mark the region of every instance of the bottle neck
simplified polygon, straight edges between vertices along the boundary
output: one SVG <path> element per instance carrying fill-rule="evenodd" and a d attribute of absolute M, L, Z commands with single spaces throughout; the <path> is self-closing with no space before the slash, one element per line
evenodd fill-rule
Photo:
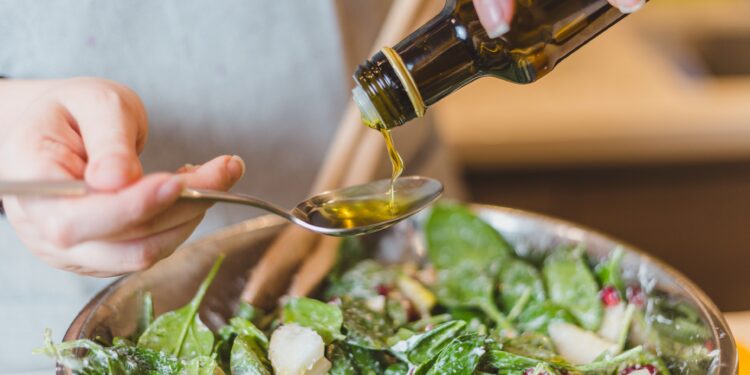
<path fill-rule="evenodd" d="M 419 106 L 430 106 L 455 90 L 479 77 L 481 72 L 475 67 L 471 33 L 479 29 L 483 30 L 477 18 L 471 1 L 465 2 L 469 7 L 475 23 L 461 19 L 455 11 L 456 4 L 450 0 L 441 13 L 392 48 L 399 58 L 396 62 L 382 51 L 377 53 L 369 60 L 359 66 L 354 75 L 357 86 L 353 91 L 355 101 L 359 106 L 363 116 L 363 120 L 368 126 L 377 128 L 384 127 L 390 129 L 401 125 L 421 115 Z M 413 90 L 417 93 L 420 99 L 414 99 Z"/>

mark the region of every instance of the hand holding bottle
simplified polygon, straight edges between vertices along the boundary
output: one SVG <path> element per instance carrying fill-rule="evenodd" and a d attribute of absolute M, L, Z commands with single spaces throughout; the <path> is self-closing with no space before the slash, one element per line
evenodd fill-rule
<path fill-rule="evenodd" d="M 474 0 L 474 4 L 481 23 L 487 31 L 488 35 L 492 38 L 496 38 L 504 34 L 510 30 L 510 26 L 512 19 L 516 0 Z M 608 2 L 619 9 L 624 13 L 631 13 L 641 8 L 644 4 L 646 0 L 608 0 Z"/>

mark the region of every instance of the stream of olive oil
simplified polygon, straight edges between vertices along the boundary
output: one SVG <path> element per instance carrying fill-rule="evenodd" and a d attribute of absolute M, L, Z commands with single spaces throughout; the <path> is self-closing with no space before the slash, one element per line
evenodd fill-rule
<path fill-rule="evenodd" d="M 402 158 L 396 149 L 392 137 L 391 130 L 384 127 L 380 127 L 379 130 L 384 138 L 391 163 L 392 168 L 391 183 L 388 193 L 390 198 L 389 205 L 390 209 L 394 212 L 397 208 L 395 202 L 395 182 L 402 173 L 404 169 L 404 163 Z"/>
<path fill-rule="evenodd" d="M 395 148 L 391 131 L 383 127 L 374 127 L 383 135 L 392 167 L 391 183 L 388 191 L 385 196 L 370 199 L 353 201 L 336 201 L 325 204 L 318 212 L 311 216 L 311 220 L 315 225 L 320 218 L 322 224 L 345 228 L 359 227 L 387 221 L 396 217 L 410 208 L 405 201 L 399 200 L 395 193 L 395 182 L 402 173 L 404 168 L 404 163 L 402 158 Z"/>

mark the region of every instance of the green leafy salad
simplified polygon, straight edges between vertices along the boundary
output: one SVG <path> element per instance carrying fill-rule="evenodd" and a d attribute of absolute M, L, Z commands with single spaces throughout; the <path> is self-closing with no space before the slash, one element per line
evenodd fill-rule
<path fill-rule="evenodd" d="M 213 333 L 198 317 L 198 308 L 222 261 L 218 260 L 188 305 L 153 319 L 150 298 L 146 298 L 137 331 L 130 338 L 117 338 L 107 343 L 88 339 L 53 344 L 48 337 L 46 347 L 39 350 L 78 374 L 229 374 L 240 375 L 471 374 L 708 374 L 716 353 L 710 333 L 694 308 L 657 290 L 644 291 L 637 281 L 624 279 L 620 264 L 623 254 L 616 250 L 606 259 L 589 259 L 582 247 L 565 247 L 544 253 L 549 255 L 529 260 L 519 256 L 501 234 L 462 205 L 442 204 L 434 207 L 424 226 L 427 248 L 425 263 L 383 264 L 369 258 L 357 237 L 343 240 L 338 261 L 316 298 L 288 298 L 276 310 L 266 312 L 243 303 L 226 325 Z"/>

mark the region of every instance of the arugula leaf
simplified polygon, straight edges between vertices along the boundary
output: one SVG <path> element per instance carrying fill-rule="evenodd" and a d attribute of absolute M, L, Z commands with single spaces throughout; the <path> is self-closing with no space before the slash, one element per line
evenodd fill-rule
<path fill-rule="evenodd" d="M 138 346 L 156 350 L 173 355 L 184 360 L 189 360 L 199 357 L 212 355 L 214 335 L 198 316 L 198 309 L 207 290 L 216 275 L 225 256 L 221 255 L 216 261 L 201 285 L 192 301 L 187 305 L 179 309 L 165 313 L 157 318 L 145 331 L 138 341 Z"/>
<path fill-rule="evenodd" d="M 341 310 L 343 314 L 343 326 L 346 331 L 346 336 L 345 340 L 348 344 L 368 349 L 379 350 L 383 350 L 387 348 L 387 339 L 394 334 L 394 329 L 389 323 L 385 314 L 373 311 L 368 308 L 365 301 L 360 299 L 347 299 L 342 302 Z"/>
<path fill-rule="evenodd" d="M 407 339 L 398 342 L 390 347 L 389 351 L 396 357 L 410 365 L 410 367 L 417 367 L 426 363 L 435 358 L 438 354 L 449 342 L 463 331 L 466 325 L 464 321 L 453 320 L 441 324 L 426 332 L 414 335 Z"/>
<path fill-rule="evenodd" d="M 282 320 L 284 324 L 295 323 L 313 329 L 323 338 L 325 344 L 329 344 L 335 340 L 342 340 L 346 337 L 340 333 L 343 321 L 343 317 L 340 307 L 313 299 L 302 297 L 290 299 L 284 306 L 282 312 Z"/>
<path fill-rule="evenodd" d="M 473 374 L 485 352 L 484 343 L 484 337 L 476 334 L 470 334 L 457 337 L 447 345 L 439 354 L 433 365 L 427 373 L 429 375 L 453 374 L 456 375 L 469 375 Z"/>
<path fill-rule="evenodd" d="M 599 288 L 590 269 L 584 260 L 581 247 L 572 250 L 560 249 L 554 252 L 545 259 L 542 271 L 549 294 L 552 301 L 568 310 L 578 321 L 583 328 L 595 332 L 601 324 L 603 316 L 603 308 L 599 295 Z"/>
<path fill-rule="evenodd" d="M 266 338 L 265 343 L 265 347 L 261 346 L 256 333 L 250 334 L 241 334 L 235 338 L 231 349 L 230 366 L 232 375 L 272 375 L 271 366 L 266 353 L 268 342 Z M 262 337 L 265 338 L 264 334 Z"/>
<path fill-rule="evenodd" d="M 504 315 L 498 310 L 494 300 L 494 282 L 488 271 L 484 271 L 471 263 L 459 263 L 450 268 L 438 271 L 436 284 L 434 288 L 439 301 L 445 306 L 451 308 L 479 308 L 503 330 L 511 334 L 515 331 Z"/>
<path fill-rule="evenodd" d="M 507 259 L 502 262 L 498 274 L 502 302 L 506 313 L 509 313 L 514 306 L 522 299 L 524 295 L 528 294 L 529 298 L 529 304 L 542 303 L 546 298 L 546 293 L 543 281 L 537 269 L 524 261 L 519 259 Z"/>
<path fill-rule="evenodd" d="M 427 240 L 429 257 L 433 265 L 439 269 L 449 269 L 461 262 L 468 262 L 482 267 L 510 256 L 512 252 L 512 248 L 494 228 L 472 213 L 470 209 L 464 206 L 452 204 L 439 204 L 434 206 L 425 226 L 425 233 Z"/>
<path fill-rule="evenodd" d="M 577 324 L 575 317 L 564 308 L 546 300 L 545 302 L 528 306 L 518 317 L 516 325 L 521 332 L 533 331 L 546 334 L 548 326 L 552 323 L 557 322 L 564 322 L 573 324 Z"/>
<path fill-rule="evenodd" d="M 622 247 L 617 247 L 606 261 L 598 265 L 595 269 L 601 287 L 612 286 L 619 292 L 621 298 L 625 296 L 625 287 L 624 282 L 622 279 L 622 274 L 621 265 L 624 254 Z"/>

